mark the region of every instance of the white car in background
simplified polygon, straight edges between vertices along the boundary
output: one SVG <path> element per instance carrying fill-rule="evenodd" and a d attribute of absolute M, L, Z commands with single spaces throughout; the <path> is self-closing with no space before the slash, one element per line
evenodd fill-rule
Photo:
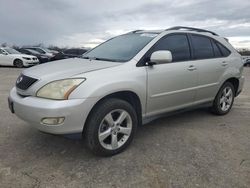
<path fill-rule="evenodd" d="M 29 55 L 23 54 L 22 54 L 14 49 L 12 48 L 6 47 L 4 48 L 0 48 L 0 65 L 7 66 L 14 66 L 19 68 L 24 67 L 26 67 L 39 64 L 39 61 L 37 57 Z"/>
<path fill-rule="evenodd" d="M 243 62 L 245 67 L 246 66 L 250 66 L 250 56 L 242 56 Z"/>

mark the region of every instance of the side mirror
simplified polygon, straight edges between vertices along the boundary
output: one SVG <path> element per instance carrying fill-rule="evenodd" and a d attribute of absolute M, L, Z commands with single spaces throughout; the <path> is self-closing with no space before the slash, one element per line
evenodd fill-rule
<path fill-rule="evenodd" d="M 170 51 L 166 50 L 159 50 L 161 51 L 156 51 L 152 53 L 150 58 L 150 62 L 154 64 L 161 64 L 168 63 L 172 62 L 172 53 Z"/>

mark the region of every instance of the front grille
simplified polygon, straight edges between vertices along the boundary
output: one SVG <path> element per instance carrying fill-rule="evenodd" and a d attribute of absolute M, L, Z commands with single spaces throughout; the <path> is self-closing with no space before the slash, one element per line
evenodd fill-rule
<path fill-rule="evenodd" d="M 16 85 L 16 87 L 22 90 L 26 90 L 27 89 L 39 79 L 36 79 L 28 76 L 26 76 L 22 74 L 17 78 Z"/>

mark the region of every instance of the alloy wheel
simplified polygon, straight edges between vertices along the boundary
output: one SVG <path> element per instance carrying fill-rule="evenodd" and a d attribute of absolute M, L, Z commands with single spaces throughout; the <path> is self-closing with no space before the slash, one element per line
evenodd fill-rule
<path fill-rule="evenodd" d="M 129 138 L 131 134 L 132 130 L 132 119 L 128 112 L 122 109 L 117 109 L 108 113 L 103 119 L 99 127 L 98 136 L 99 141 L 102 146 L 106 149 L 111 150 L 115 150 L 119 148 L 124 145 Z"/>
<path fill-rule="evenodd" d="M 233 92 L 231 88 L 232 87 L 225 87 L 221 95 L 220 100 L 220 104 L 219 102 L 221 110 L 225 112 L 226 111 L 231 107 L 233 100 Z"/>

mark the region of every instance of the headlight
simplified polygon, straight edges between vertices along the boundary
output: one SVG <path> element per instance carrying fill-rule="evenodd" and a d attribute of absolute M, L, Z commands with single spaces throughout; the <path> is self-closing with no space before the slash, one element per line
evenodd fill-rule
<path fill-rule="evenodd" d="M 31 58 L 25 57 L 21 57 L 26 60 L 31 60 Z"/>
<path fill-rule="evenodd" d="M 37 94 L 37 97 L 52 99 L 61 100 L 67 100 L 71 92 L 83 82 L 87 79 L 83 78 L 73 78 L 71 79 L 67 79 L 55 81 L 49 83 L 44 86 L 38 90 Z"/>

